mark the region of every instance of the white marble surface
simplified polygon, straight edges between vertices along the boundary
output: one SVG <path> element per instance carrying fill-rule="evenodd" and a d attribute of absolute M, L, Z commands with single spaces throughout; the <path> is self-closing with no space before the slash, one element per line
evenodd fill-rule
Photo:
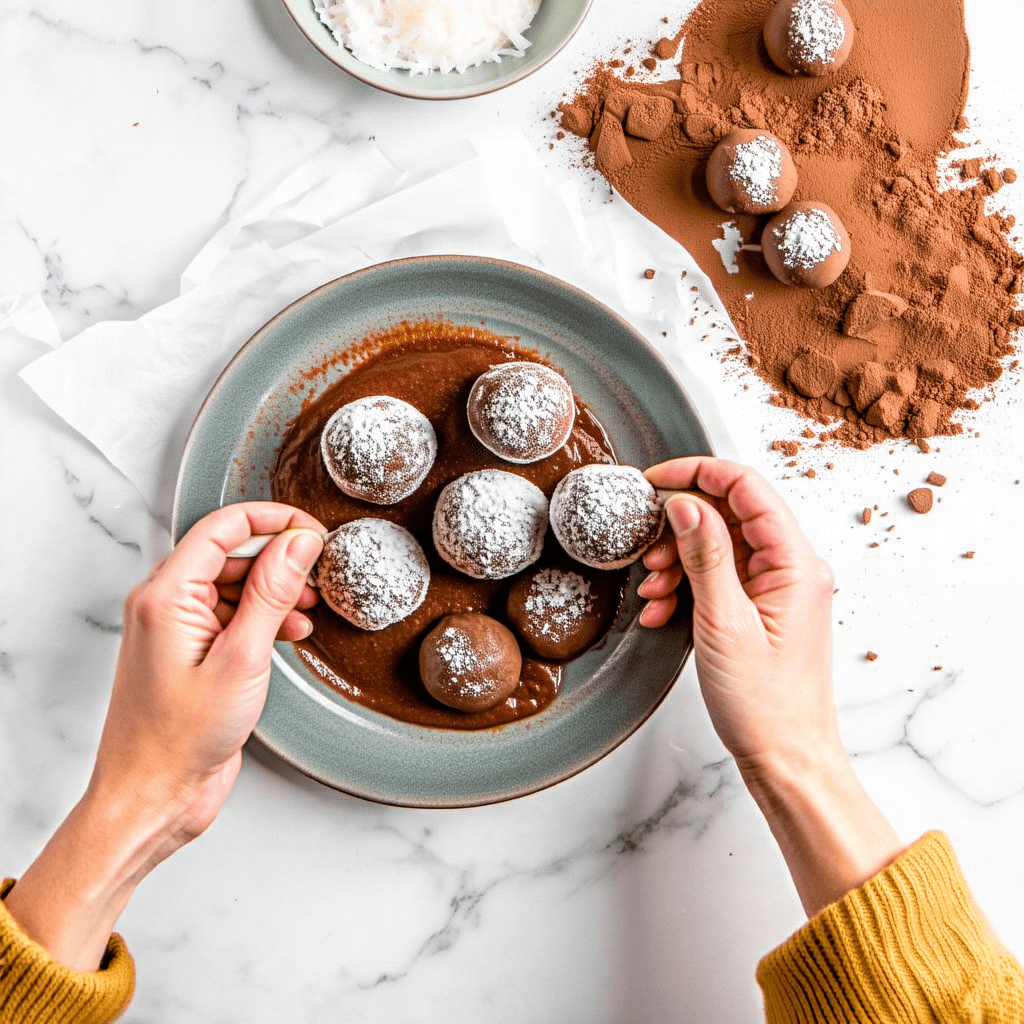
<path fill-rule="evenodd" d="M 546 149 L 554 127 L 543 118 L 579 69 L 610 40 L 660 35 L 660 19 L 686 4 L 598 0 L 580 37 L 553 63 L 512 91 L 456 104 L 423 106 L 365 89 L 319 58 L 296 32 L 278 0 L 82 5 L 60 0 L 10 1 L 3 10 L 0 73 L 0 290 L 26 296 L 0 332 L 4 500 L 0 509 L 0 870 L 20 872 L 82 789 L 97 739 L 118 641 L 121 600 L 168 542 L 135 490 L 15 376 L 55 340 L 32 330 L 32 296 L 41 296 L 65 339 L 102 320 L 130 320 L 175 297 L 181 272 L 218 226 L 327 144 L 374 140 L 406 166 L 419 145 L 482 131 L 524 131 L 558 177 L 583 181 L 563 151 Z M 504 806 L 446 813 L 381 808 L 333 793 L 260 755 L 248 758 L 236 791 L 211 831 L 147 880 L 120 924 L 140 965 L 130 1022 L 517 1022 L 754 1021 L 761 1017 L 754 962 L 803 920 L 781 860 L 706 720 L 691 672 L 648 724 L 602 763 L 552 790 Z M 930 457 L 903 446 L 867 453 L 815 451 L 800 464 L 818 468 L 817 478 L 792 477 L 767 444 L 800 428 L 766 403 L 759 385 L 724 369 L 699 335 L 679 342 L 726 415 L 742 454 L 776 480 L 837 572 L 836 683 L 844 733 L 865 783 L 908 841 L 933 826 L 951 834 L 982 907 L 1012 950 L 1023 956 L 1024 767 L 1018 737 L 1022 713 L 1017 539 L 1024 521 L 1022 402 L 1011 378 L 971 421 L 982 436 L 943 441 Z M 1013 75 L 1024 12 L 1017 0 L 974 0 L 967 8 L 975 62 L 970 114 L 984 147 L 1024 166 Z M 940 503 L 927 518 L 910 514 L 901 497 L 932 468 L 950 476 Z M 876 502 L 887 515 L 861 527 L 858 510 Z"/>

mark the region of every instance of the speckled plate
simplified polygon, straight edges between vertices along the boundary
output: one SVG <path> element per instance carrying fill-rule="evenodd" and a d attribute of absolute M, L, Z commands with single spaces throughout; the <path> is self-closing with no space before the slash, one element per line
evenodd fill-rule
<path fill-rule="evenodd" d="M 514 264 L 472 257 L 442 256 L 400 260 L 371 267 L 326 284 L 279 313 L 239 350 L 208 396 L 190 433 L 179 475 L 173 525 L 175 540 L 208 511 L 233 501 L 270 498 L 269 481 L 284 430 L 310 392 L 307 381 L 315 378 L 314 395 L 346 371 L 329 356 L 401 320 L 446 319 L 515 337 L 559 368 L 606 428 L 621 462 L 645 467 L 673 456 L 713 452 L 706 429 L 683 388 L 652 348 L 625 320 L 586 294 L 548 275 Z M 328 786 L 378 802 L 417 807 L 456 807 L 498 802 L 542 789 L 581 771 L 619 745 L 649 717 L 672 687 L 691 649 L 691 628 L 687 616 L 659 631 L 644 630 L 635 620 L 642 603 L 635 592 L 644 570 L 635 566 L 624 611 L 602 643 L 567 666 L 561 695 L 541 714 L 491 730 L 459 731 L 423 728 L 394 720 L 349 701 L 320 681 L 303 665 L 290 644 L 277 644 L 267 702 L 256 730 L 256 737 L 287 762 Z M 334 366 L 327 379 L 309 372 L 326 364 Z"/>
<path fill-rule="evenodd" d="M 499 62 L 489 62 L 462 72 L 413 74 L 403 70 L 378 70 L 355 58 L 351 52 L 339 43 L 321 20 L 313 0 L 282 0 L 286 9 L 304 35 L 324 56 L 357 79 L 384 91 L 416 99 L 445 100 L 473 97 L 501 89 L 526 77 L 544 65 L 564 47 L 585 19 L 593 0 L 543 0 L 531 25 L 524 34 L 532 43 L 521 57 L 502 57 Z"/>

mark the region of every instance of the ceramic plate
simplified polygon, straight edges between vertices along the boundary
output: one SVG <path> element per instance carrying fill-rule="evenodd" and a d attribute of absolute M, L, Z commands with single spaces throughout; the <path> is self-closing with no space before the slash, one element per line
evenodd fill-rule
<path fill-rule="evenodd" d="M 314 396 L 346 370 L 329 356 L 402 320 L 445 319 L 515 337 L 559 368 L 606 428 L 620 462 L 645 467 L 676 455 L 712 453 L 708 434 L 683 388 L 652 348 L 625 320 L 586 294 L 543 273 L 501 261 L 458 256 L 407 259 L 378 265 L 325 284 L 281 312 L 240 349 L 205 401 L 190 434 L 179 475 L 173 526 L 175 540 L 208 511 L 233 501 L 270 498 L 269 481 L 283 433 L 316 379 Z M 687 615 L 660 631 L 643 630 L 635 620 L 642 603 L 635 592 L 644 570 L 635 566 L 623 613 L 602 643 L 566 666 L 562 692 L 543 713 L 483 732 L 430 729 L 399 722 L 346 700 L 312 674 L 288 644 L 277 644 L 267 701 L 255 736 L 287 762 L 326 785 L 378 802 L 421 807 L 471 806 L 509 799 L 549 786 L 582 770 L 619 745 L 647 719 L 672 687 L 691 648 L 691 628 Z M 328 380 L 310 371 L 331 364 Z"/>
<path fill-rule="evenodd" d="M 413 75 L 403 70 L 378 70 L 356 59 L 351 52 L 337 42 L 329 29 L 322 23 L 312 0 L 282 0 L 286 9 L 308 40 L 328 59 L 359 80 L 382 90 L 411 98 L 441 100 L 466 98 L 492 92 L 521 80 L 545 64 L 563 48 L 582 23 L 593 0 L 543 0 L 531 25 L 524 34 L 532 43 L 521 57 L 502 57 L 500 62 L 489 62 L 461 73 L 430 73 Z"/>

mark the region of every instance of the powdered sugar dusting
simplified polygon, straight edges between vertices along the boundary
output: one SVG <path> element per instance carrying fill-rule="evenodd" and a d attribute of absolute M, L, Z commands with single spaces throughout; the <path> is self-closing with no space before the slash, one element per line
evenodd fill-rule
<path fill-rule="evenodd" d="M 783 156 L 779 144 L 766 136 L 761 135 L 751 141 L 736 145 L 729 176 L 742 187 L 754 204 L 767 207 L 776 201 L 778 181 L 782 174 Z"/>
<path fill-rule="evenodd" d="M 843 20 L 828 0 L 798 0 L 792 10 L 789 39 L 791 59 L 796 63 L 807 65 L 832 63 L 846 38 L 846 30 Z"/>
<path fill-rule="evenodd" d="M 558 484 L 551 501 L 551 523 L 557 539 L 570 556 L 592 567 L 606 569 L 621 568 L 636 560 L 659 536 L 664 520 L 663 507 L 653 487 L 637 468 L 592 464 L 572 471 Z"/>
<path fill-rule="evenodd" d="M 346 523 L 328 535 L 317 568 L 317 582 L 322 597 L 331 608 L 358 627 L 372 631 L 383 629 L 404 619 L 419 607 L 425 599 L 430 579 L 429 566 L 421 547 L 412 535 L 401 526 L 380 519 L 366 518 Z"/>
<path fill-rule="evenodd" d="M 326 468 L 337 486 L 346 494 L 377 504 L 393 504 L 412 494 L 428 475 L 436 457 L 437 443 L 435 432 L 425 416 L 408 403 L 389 396 L 369 396 L 344 405 L 330 417 L 321 436 L 321 452 Z"/>
<path fill-rule="evenodd" d="M 499 470 L 482 470 L 464 475 L 446 486 L 439 497 L 433 520 L 433 538 L 439 554 L 456 569 L 477 579 L 499 579 L 512 575 L 533 563 L 540 555 L 548 520 L 548 503 L 542 491 L 523 477 Z"/>
<path fill-rule="evenodd" d="M 809 211 L 797 210 L 781 225 L 773 230 L 778 241 L 785 267 L 809 270 L 823 263 L 834 251 L 842 253 L 842 241 L 827 213 L 817 208 Z"/>
<path fill-rule="evenodd" d="M 534 620 L 537 631 L 546 637 L 558 641 L 565 638 L 593 607 L 594 603 L 590 582 L 577 573 L 555 569 L 545 569 L 536 573 L 531 583 L 529 592 L 524 603 L 525 609 Z"/>
<path fill-rule="evenodd" d="M 479 673 L 482 663 L 474 648 L 471 638 L 463 631 L 449 625 L 443 630 L 436 650 L 452 676 L 452 680 L 466 696 L 481 696 L 489 689 L 484 682 L 460 678 L 472 673 Z"/>
<path fill-rule="evenodd" d="M 474 434 L 481 443 L 499 457 L 517 463 L 529 463 L 548 457 L 565 443 L 571 432 L 575 415 L 575 402 L 571 388 L 559 374 L 542 364 L 527 362 L 512 362 L 493 367 L 475 382 L 468 401 L 469 422 Z"/>

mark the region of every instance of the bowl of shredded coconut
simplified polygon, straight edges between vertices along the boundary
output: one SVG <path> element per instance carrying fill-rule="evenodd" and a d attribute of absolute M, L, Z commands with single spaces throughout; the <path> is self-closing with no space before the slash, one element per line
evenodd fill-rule
<path fill-rule="evenodd" d="M 313 45 L 331 61 L 366 84 L 400 95 L 426 99 L 458 99 L 487 93 L 521 80 L 547 62 L 569 41 L 586 16 L 593 0 L 283 0 L 286 10 Z"/>

